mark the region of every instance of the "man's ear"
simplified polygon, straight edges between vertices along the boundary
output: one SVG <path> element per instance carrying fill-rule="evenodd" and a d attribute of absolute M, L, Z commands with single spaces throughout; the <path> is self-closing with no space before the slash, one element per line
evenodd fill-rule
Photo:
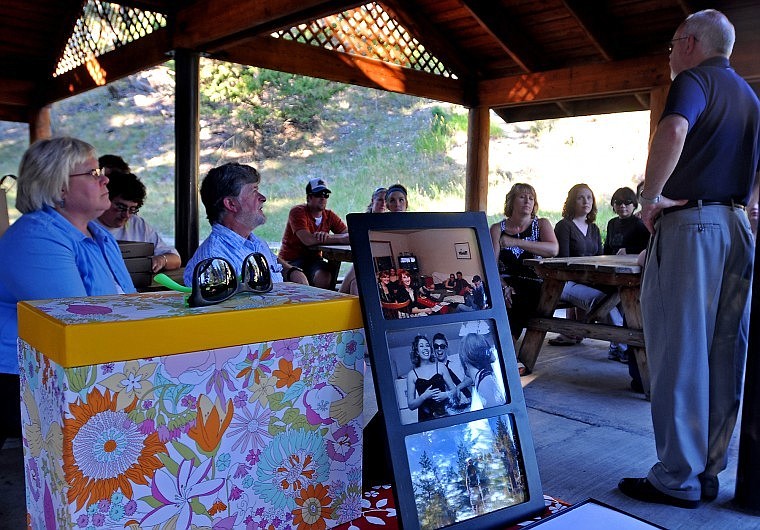
<path fill-rule="evenodd" d="M 234 197 L 225 197 L 222 202 L 222 203 L 226 210 L 235 213 L 238 211 L 239 206 L 237 202 Z"/>

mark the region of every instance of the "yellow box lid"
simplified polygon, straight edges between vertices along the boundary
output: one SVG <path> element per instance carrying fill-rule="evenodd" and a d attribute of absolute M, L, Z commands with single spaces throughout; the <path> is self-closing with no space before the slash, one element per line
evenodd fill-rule
<path fill-rule="evenodd" d="M 358 297 L 292 283 L 277 283 L 271 292 L 264 295 L 242 293 L 220 304 L 201 308 L 190 308 L 185 305 L 183 293 L 167 292 L 57 299 L 20 302 L 18 308 L 20 338 L 64 368 L 145 358 L 247 344 L 361 328 L 363 324 Z"/>

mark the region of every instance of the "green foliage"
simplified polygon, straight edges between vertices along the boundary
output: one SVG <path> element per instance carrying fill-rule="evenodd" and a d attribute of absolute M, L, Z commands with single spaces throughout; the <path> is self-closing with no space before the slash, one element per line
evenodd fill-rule
<path fill-rule="evenodd" d="M 284 123 L 289 123 L 302 130 L 311 130 L 317 122 L 319 115 L 329 99 L 342 90 L 343 86 L 329 81 L 258 68 L 217 61 L 205 61 L 201 72 L 202 84 L 201 93 L 204 110 L 221 117 L 232 115 L 241 121 L 245 126 L 261 130 L 266 129 L 279 130 Z"/>
<path fill-rule="evenodd" d="M 451 122 L 451 115 L 440 107 L 434 106 L 431 110 L 432 116 L 429 129 L 421 132 L 415 142 L 415 148 L 418 153 L 432 155 L 445 152 L 451 144 L 454 131 L 454 127 Z"/>

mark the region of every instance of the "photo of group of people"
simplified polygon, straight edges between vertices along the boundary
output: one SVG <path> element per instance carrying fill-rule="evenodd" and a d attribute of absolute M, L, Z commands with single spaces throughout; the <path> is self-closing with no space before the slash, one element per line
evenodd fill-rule
<path fill-rule="evenodd" d="M 509 415 L 496 416 L 493 423 L 488 420 L 479 420 L 408 436 L 405 441 L 419 523 L 422 530 L 434 530 L 480 515 L 525 502 L 528 497 L 524 465 L 520 450 L 513 418 Z"/>
<path fill-rule="evenodd" d="M 381 308 L 385 319 L 395 319 L 480 310 L 490 308 L 490 300 L 479 255 L 474 257 L 468 252 L 467 260 L 462 260 L 451 241 L 467 241 L 455 245 L 475 245 L 475 238 L 473 229 L 440 229 L 422 231 L 414 230 L 370 232 L 371 245 Z"/>
<path fill-rule="evenodd" d="M 396 394 L 401 424 L 408 424 L 506 404 L 508 399 L 497 346 L 493 321 L 483 320 L 472 320 L 410 329 L 387 331 L 386 337 L 392 373 L 396 384 Z"/>

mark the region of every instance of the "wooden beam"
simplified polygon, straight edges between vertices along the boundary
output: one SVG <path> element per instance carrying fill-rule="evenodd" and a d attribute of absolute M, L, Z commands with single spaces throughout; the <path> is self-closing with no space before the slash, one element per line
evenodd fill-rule
<path fill-rule="evenodd" d="M 562 102 L 561 106 L 554 102 L 541 103 L 534 105 L 530 105 L 511 107 L 501 107 L 493 111 L 507 123 L 530 121 L 561 118 L 572 116 L 583 116 L 647 110 L 649 105 L 642 104 L 637 94 L 589 100 L 579 100 Z"/>
<path fill-rule="evenodd" d="M 0 100 L 4 105 L 21 106 L 30 106 L 33 102 L 33 95 L 37 86 L 36 83 L 30 80 L 23 80 L 8 78 L 0 78 Z"/>
<path fill-rule="evenodd" d="M 497 3 L 492 0 L 461 0 L 463 5 L 468 9 L 477 21 L 499 44 L 502 48 L 523 71 L 530 72 L 541 70 L 542 68 L 537 58 L 541 51 L 536 48 L 536 42 L 527 35 L 519 25 L 512 22 L 512 18 L 503 4 Z"/>
<path fill-rule="evenodd" d="M 50 115 L 51 108 L 49 105 L 35 110 L 30 113 L 29 122 L 29 143 L 31 144 L 40 139 L 46 139 L 51 138 L 52 134 Z"/>
<path fill-rule="evenodd" d="M 15 105 L 8 105 L 0 104 L 0 121 L 16 122 L 21 123 L 29 123 L 29 113 L 28 108 Z"/>
<path fill-rule="evenodd" d="M 39 103 L 48 104 L 83 92 L 165 62 L 171 58 L 167 55 L 171 48 L 171 42 L 169 30 L 164 27 L 146 36 L 138 39 L 126 46 L 105 54 L 90 62 L 53 79 L 44 90 Z"/>
<path fill-rule="evenodd" d="M 212 2 L 195 2 L 177 12 L 174 48 L 194 49 L 198 51 L 213 52 L 225 47 L 237 44 L 242 41 L 278 28 L 287 27 L 345 10 L 365 3 L 354 0 L 217 0 Z"/>
<path fill-rule="evenodd" d="M 486 211 L 487 207 L 488 183 L 488 165 L 490 134 L 490 111 L 488 107 L 480 106 L 469 109 L 466 179 L 465 194 L 465 211 Z"/>
<path fill-rule="evenodd" d="M 480 67 L 474 57 L 464 57 L 459 49 L 452 45 L 451 39 L 443 35 L 431 24 L 427 20 L 425 15 L 419 11 L 415 4 L 401 0 L 382 0 L 380 3 L 384 9 L 432 53 L 460 78 L 476 76 Z"/>
<path fill-rule="evenodd" d="M 215 57 L 223 60 L 339 82 L 418 96 L 461 105 L 466 105 L 464 83 L 458 80 L 407 68 L 364 57 L 329 50 L 288 40 L 269 37 L 259 37 L 248 41 L 245 45 L 229 48 Z"/>
<path fill-rule="evenodd" d="M 663 61 L 661 56 L 647 57 L 603 64 L 594 64 L 530 74 L 526 74 L 498 79 L 480 81 L 478 89 L 480 104 L 494 108 L 536 104 L 548 102 L 588 98 L 598 98 L 617 95 L 634 94 L 638 92 L 648 92 L 653 87 L 668 84 L 669 74 L 667 63 Z"/>
<path fill-rule="evenodd" d="M 616 47 L 611 37 L 613 35 L 617 35 L 615 28 L 616 24 L 613 18 L 608 15 L 601 4 L 593 3 L 581 0 L 563 0 L 564 5 L 570 14 L 577 22 L 589 40 L 599 52 L 601 56 L 605 61 L 609 61 L 619 58 L 615 52 Z"/>

